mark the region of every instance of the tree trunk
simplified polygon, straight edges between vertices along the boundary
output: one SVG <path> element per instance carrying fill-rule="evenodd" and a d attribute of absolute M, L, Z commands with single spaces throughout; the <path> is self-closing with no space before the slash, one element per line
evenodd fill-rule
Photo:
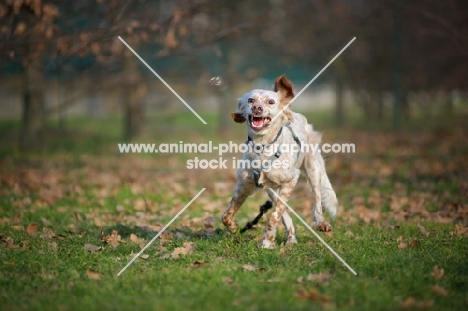
<path fill-rule="evenodd" d="M 24 96 L 23 103 L 22 122 L 19 139 L 19 147 L 22 152 L 35 151 L 41 149 L 43 145 L 43 141 L 45 122 L 44 82 L 42 59 L 39 57 L 31 61 L 24 69 Z"/>
<path fill-rule="evenodd" d="M 125 78 L 123 94 L 124 114 L 124 137 L 127 139 L 131 139 L 141 134 L 144 124 L 144 120 L 141 103 L 141 97 L 138 91 L 139 74 L 136 59 L 132 54 L 124 58 L 124 66 Z"/>

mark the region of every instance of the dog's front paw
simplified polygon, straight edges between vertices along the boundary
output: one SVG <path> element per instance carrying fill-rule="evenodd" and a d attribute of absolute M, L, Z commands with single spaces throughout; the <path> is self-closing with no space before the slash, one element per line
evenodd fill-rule
<path fill-rule="evenodd" d="M 294 245 L 292 244 L 297 244 L 298 242 L 296 238 L 294 237 L 295 238 L 288 239 L 285 244 L 287 246 Z"/>
<path fill-rule="evenodd" d="M 238 228 L 238 225 L 236 221 L 231 218 L 224 215 L 223 214 L 222 220 L 221 218 L 223 224 L 224 224 L 228 231 L 233 234 L 237 232 Z"/>
<path fill-rule="evenodd" d="M 229 233 L 233 234 L 237 233 L 238 229 L 238 224 L 236 222 L 232 223 L 230 226 L 226 226 Z"/>
<path fill-rule="evenodd" d="M 332 231 L 332 227 L 328 222 L 324 221 L 320 222 L 317 226 L 317 229 L 322 232 L 327 232 Z"/>
<path fill-rule="evenodd" d="M 264 239 L 262 242 L 262 246 L 260 246 L 264 249 L 274 249 L 276 247 L 275 243 L 273 243 L 269 240 L 268 239 Z"/>

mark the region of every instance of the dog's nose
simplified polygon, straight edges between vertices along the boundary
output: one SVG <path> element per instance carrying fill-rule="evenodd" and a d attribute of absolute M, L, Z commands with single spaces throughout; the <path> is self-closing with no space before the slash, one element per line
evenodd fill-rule
<path fill-rule="evenodd" d="M 260 105 L 256 104 L 252 106 L 252 110 L 253 114 L 259 114 L 263 113 L 263 109 L 262 105 Z"/>

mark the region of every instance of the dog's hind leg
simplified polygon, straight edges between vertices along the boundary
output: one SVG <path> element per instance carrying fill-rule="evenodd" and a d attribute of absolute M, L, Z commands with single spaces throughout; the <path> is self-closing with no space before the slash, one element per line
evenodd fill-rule
<path fill-rule="evenodd" d="M 223 214 L 221 219 L 223 223 L 231 233 L 236 233 L 238 226 L 237 222 L 233 219 L 238 210 L 246 200 L 248 196 L 255 192 L 256 188 L 253 181 L 243 179 L 239 179 L 233 196 L 227 208 Z"/>
<path fill-rule="evenodd" d="M 285 225 L 286 237 L 286 245 L 294 244 L 298 243 L 296 238 L 294 225 L 292 219 L 289 214 L 286 208 L 283 212 L 282 216 L 282 220 L 284 227 Z M 275 195 L 270 191 L 268 191 L 268 194 L 272 202 L 276 205 L 277 199 L 276 195 Z"/>
<path fill-rule="evenodd" d="M 330 216 L 335 217 L 337 213 L 338 207 L 338 202 L 335 191 L 334 191 L 329 179 L 326 173 L 324 164 L 323 159 L 320 159 L 322 164 L 321 171 L 320 186 L 321 196 L 321 200 L 323 208 L 329 212 Z"/>
<path fill-rule="evenodd" d="M 321 181 L 321 165 L 323 165 L 318 158 L 311 154 L 306 156 L 304 164 L 307 175 L 308 180 L 310 184 L 314 201 L 314 207 L 313 209 L 315 222 L 319 231 L 332 231 L 332 226 L 327 222 L 325 220 L 322 209 Z"/>

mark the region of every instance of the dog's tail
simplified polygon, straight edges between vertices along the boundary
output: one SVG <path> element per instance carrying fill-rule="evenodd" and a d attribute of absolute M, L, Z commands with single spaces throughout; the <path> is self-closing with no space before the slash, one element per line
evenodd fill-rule
<path fill-rule="evenodd" d="M 337 213 L 338 206 L 338 202 L 336 194 L 332 187 L 332 186 L 326 173 L 324 169 L 323 170 L 321 176 L 321 182 L 320 186 L 321 198 L 322 207 L 331 215 L 329 216 L 335 217 Z"/>

